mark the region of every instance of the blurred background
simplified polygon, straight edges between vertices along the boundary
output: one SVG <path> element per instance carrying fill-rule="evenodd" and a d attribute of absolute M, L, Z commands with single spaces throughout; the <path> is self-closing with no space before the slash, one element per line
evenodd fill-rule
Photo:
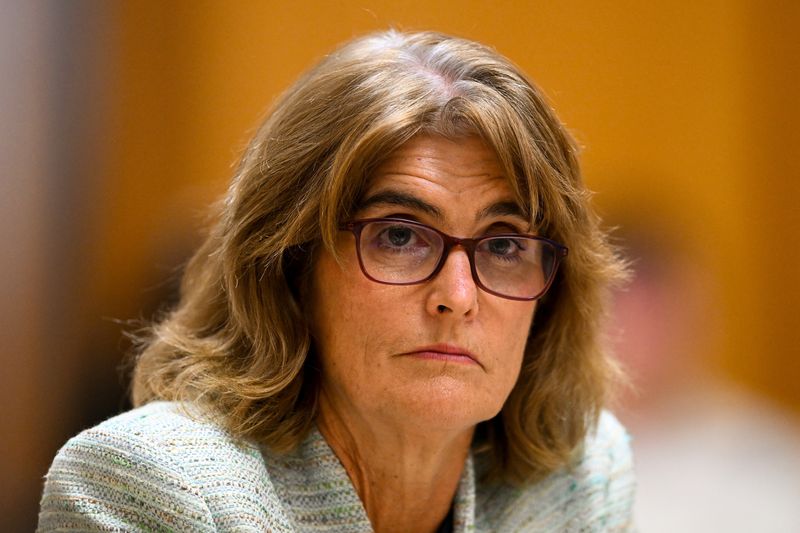
<path fill-rule="evenodd" d="M 0 315 L 0 473 L 0 530 L 32 531 L 43 478 L 54 453 L 72 434 L 128 407 L 123 359 L 129 347 L 122 334 L 128 320 L 147 319 L 171 301 L 180 267 L 202 234 L 207 206 L 223 192 L 239 153 L 273 99 L 304 70 L 342 40 L 379 28 L 434 29 L 483 41 L 515 61 L 540 84 L 583 147 L 585 175 L 600 211 L 636 267 L 632 286 L 619 294 L 609 332 L 635 386 L 620 397 L 616 410 L 633 434 L 639 480 L 637 518 L 641 531 L 800 531 L 800 221 L 800 64 L 800 2 L 740 0 L 696 2 L 482 1 L 175 2 L 0 1 Z"/>

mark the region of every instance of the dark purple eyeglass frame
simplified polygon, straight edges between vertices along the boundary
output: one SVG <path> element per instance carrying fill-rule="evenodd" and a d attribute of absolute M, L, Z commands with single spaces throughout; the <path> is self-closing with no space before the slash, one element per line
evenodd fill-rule
<path fill-rule="evenodd" d="M 561 244 L 546 238 L 533 235 L 514 233 L 507 233 L 491 234 L 476 238 L 460 238 L 454 237 L 428 225 L 406 219 L 388 217 L 390 218 L 371 218 L 352 220 L 341 225 L 339 230 L 352 232 L 356 240 L 356 248 L 359 264 L 363 274 L 369 279 L 377 283 L 389 285 L 412 285 L 424 283 L 432 279 L 439 273 L 446 261 L 453 247 L 461 245 L 466 252 L 469 260 L 472 277 L 477 286 L 486 292 L 502 298 L 520 301 L 532 301 L 540 298 L 547 292 L 555 278 L 561 261 L 568 253 L 568 248 Z M 383 281 L 376 279 L 369 274 L 364 266 L 361 251 L 360 242 L 362 229 L 367 224 L 374 222 L 395 222 L 420 227 L 438 234 L 443 239 L 443 250 L 438 263 L 432 273 L 427 277 L 418 281 L 397 283 Z M 523 237 L 529 239 L 541 241 L 553 247 L 555 251 L 553 258 L 553 268 L 541 291 L 533 297 L 518 297 L 506 295 L 489 289 L 481 282 L 477 272 L 475 257 L 475 251 L 479 243 L 484 240 L 503 237 L 510 238 Z"/>

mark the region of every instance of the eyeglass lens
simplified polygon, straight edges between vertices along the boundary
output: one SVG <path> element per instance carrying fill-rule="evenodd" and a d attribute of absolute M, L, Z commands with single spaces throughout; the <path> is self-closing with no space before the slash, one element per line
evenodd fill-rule
<path fill-rule="evenodd" d="M 364 224 L 360 237 L 360 256 L 365 273 L 377 281 L 386 283 L 407 284 L 424 281 L 436 270 L 444 250 L 444 242 L 441 235 L 430 228 L 396 221 L 375 221 Z M 480 283 L 486 288 L 499 294 L 517 298 L 531 298 L 539 295 L 548 283 L 555 264 L 556 249 L 545 241 L 521 236 L 507 237 L 496 237 L 488 236 L 478 241 L 474 254 L 475 267 Z"/>

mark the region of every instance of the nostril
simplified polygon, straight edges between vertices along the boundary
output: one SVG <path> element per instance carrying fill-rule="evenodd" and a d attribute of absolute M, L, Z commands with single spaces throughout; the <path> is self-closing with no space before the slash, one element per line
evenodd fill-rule
<path fill-rule="evenodd" d="M 437 312 L 441 314 L 442 314 L 449 309 L 445 306 L 440 304 L 440 305 L 437 306 Z"/>

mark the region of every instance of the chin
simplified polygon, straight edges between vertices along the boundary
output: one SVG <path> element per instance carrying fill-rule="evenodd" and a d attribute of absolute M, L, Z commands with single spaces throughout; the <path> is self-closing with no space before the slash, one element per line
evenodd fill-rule
<path fill-rule="evenodd" d="M 397 398 L 408 418 L 433 430 L 463 430 L 475 427 L 478 423 L 490 419 L 499 413 L 507 395 L 488 394 L 487 391 L 479 391 L 468 383 L 444 375 L 419 387 L 404 387 L 398 390 L 408 393 L 402 398 Z"/>

